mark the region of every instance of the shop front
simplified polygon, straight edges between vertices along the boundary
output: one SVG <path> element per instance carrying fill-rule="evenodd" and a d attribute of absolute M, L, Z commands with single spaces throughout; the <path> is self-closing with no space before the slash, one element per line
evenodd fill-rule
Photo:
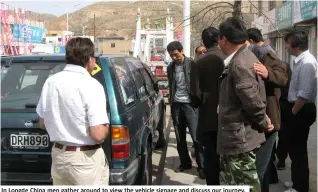
<path fill-rule="evenodd" d="M 308 38 L 309 45 L 308 43 L 309 50 L 316 58 L 317 60 L 317 1 L 294 1 L 294 27 L 299 30 L 301 30 L 307 33 L 308 33 Z"/>
<path fill-rule="evenodd" d="M 276 19 L 276 27 L 279 31 L 275 32 L 277 36 L 278 37 L 276 42 L 277 52 L 278 55 L 282 60 L 283 61 L 292 65 L 293 59 L 286 50 L 285 47 L 284 35 L 288 33 L 289 31 L 293 30 L 293 22 L 294 6 L 294 2 L 292 1 L 286 1 L 286 2 L 282 4 L 277 8 L 276 9 L 275 13 Z"/>

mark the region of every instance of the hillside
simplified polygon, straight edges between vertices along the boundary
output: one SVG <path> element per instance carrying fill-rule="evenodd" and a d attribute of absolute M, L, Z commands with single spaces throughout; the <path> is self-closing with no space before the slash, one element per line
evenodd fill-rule
<path fill-rule="evenodd" d="M 135 33 L 136 17 L 136 11 L 139 6 L 141 12 L 142 25 L 146 23 L 148 18 L 153 26 L 157 23 L 164 26 L 166 13 L 168 7 L 173 18 L 174 26 L 175 27 L 179 26 L 182 21 L 182 16 L 183 10 L 181 7 L 184 2 L 176 1 L 177 2 L 169 1 L 145 1 L 139 2 L 98 2 L 83 8 L 73 13 L 69 13 L 69 30 L 75 32 L 75 35 L 82 35 L 84 26 L 87 26 L 85 30 L 85 35 L 94 35 L 93 28 L 94 12 L 95 14 L 95 32 L 96 36 L 126 36 L 133 37 Z M 210 11 L 202 21 L 203 13 L 193 19 L 192 33 L 195 33 L 201 31 L 203 27 L 210 25 L 212 18 L 215 18 L 223 12 L 228 12 L 224 16 L 216 18 L 221 21 L 226 16 L 230 16 L 231 9 L 227 8 L 219 8 L 212 11 Z M 49 30 L 66 30 L 66 14 L 48 22 L 46 26 Z M 195 2 L 191 1 L 192 6 L 191 9 L 191 15 L 194 15 L 201 10 L 209 5 L 215 3 L 215 1 L 201 1 Z M 215 22 L 214 25 L 216 25 L 220 22 Z"/>

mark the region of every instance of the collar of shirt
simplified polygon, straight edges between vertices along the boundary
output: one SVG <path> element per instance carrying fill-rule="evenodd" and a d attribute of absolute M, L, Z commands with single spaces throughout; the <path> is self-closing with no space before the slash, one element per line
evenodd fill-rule
<path fill-rule="evenodd" d="M 294 61 L 295 61 L 295 65 L 296 64 L 302 59 L 309 53 L 310 53 L 309 50 L 307 50 L 305 51 L 298 56 L 296 57 Z"/>
<path fill-rule="evenodd" d="M 71 64 L 67 64 L 64 69 L 63 71 L 67 71 L 79 73 L 90 76 L 90 75 L 87 70 L 83 67 L 76 65 Z"/>
<path fill-rule="evenodd" d="M 224 60 L 224 62 L 225 66 L 229 66 L 228 65 L 231 61 L 233 57 L 237 51 L 234 52 Z"/>

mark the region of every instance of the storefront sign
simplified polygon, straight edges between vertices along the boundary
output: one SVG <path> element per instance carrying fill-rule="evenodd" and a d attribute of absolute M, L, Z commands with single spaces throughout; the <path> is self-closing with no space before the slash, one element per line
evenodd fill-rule
<path fill-rule="evenodd" d="M 285 3 L 280 6 L 280 7 L 276 9 L 276 25 L 278 29 L 282 29 L 290 27 L 293 25 L 293 1 L 286 1 Z"/>
<path fill-rule="evenodd" d="M 21 41 L 27 42 L 31 41 L 33 43 L 45 43 L 46 35 L 46 30 L 47 29 L 38 27 L 22 24 L 14 24 L 13 27 L 13 38 L 18 42 L 23 42 Z M 21 33 L 20 31 L 21 29 Z"/>
<path fill-rule="evenodd" d="M 296 23 L 307 20 L 317 17 L 317 1 L 294 1 L 294 23 Z"/>

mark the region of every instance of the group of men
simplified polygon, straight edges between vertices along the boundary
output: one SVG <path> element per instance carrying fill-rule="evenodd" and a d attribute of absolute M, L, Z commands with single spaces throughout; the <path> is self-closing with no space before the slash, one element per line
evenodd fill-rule
<path fill-rule="evenodd" d="M 167 45 L 167 49 L 173 61 L 167 68 L 170 89 L 171 113 L 177 141 L 177 147 L 181 165 L 174 171 L 182 172 L 193 167 L 188 151 L 186 137 L 187 126 L 194 143 L 196 161 L 198 166 L 199 178 L 206 179 L 207 185 L 251 185 L 251 191 L 269 191 L 269 183 L 278 183 L 278 178 L 275 163 L 275 152 L 279 159 L 278 168 L 283 170 L 288 153 L 292 162 L 291 168 L 292 182 L 288 191 L 309 192 L 309 170 L 308 165 L 307 142 L 310 126 L 316 121 L 316 108 L 315 103 L 317 84 L 317 60 L 308 50 L 308 37 L 306 33 L 297 31 L 288 33 L 284 39 L 288 53 L 296 57 L 293 64 L 293 71 L 291 75 L 290 66 L 280 60 L 273 49 L 264 42 L 261 32 L 255 28 L 247 29 L 242 21 L 237 18 L 229 18 L 220 24 L 219 29 L 209 27 L 203 30 L 202 35 L 203 46 L 199 46 L 196 50 L 197 58 L 194 60 L 184 55 L 181 43 L 177 41 L 172 42 Z M 276 152 L 276 136 L 279 135 L 278 151 Z"/>

